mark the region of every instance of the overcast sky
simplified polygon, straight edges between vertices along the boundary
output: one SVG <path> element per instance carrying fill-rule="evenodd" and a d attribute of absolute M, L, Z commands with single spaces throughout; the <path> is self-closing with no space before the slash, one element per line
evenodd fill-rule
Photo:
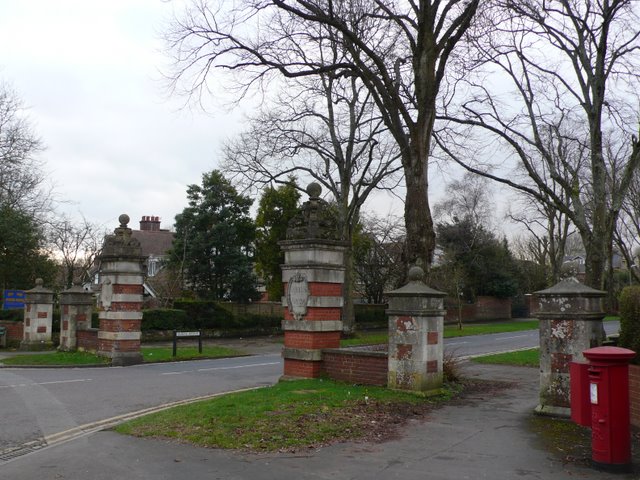
<path fill-rule="evenodd" d="M 27 107 L 31 121 L 46 147 L 42 157 L 59 196 L 70 203 L 60 207 L 71 215 L 83 214 L 90 220 L 111 229 L 116 226 L 118 216 L 125 211 L 131 216 L 133 228 L 137 228 L 139 218 L 144 215 L 160 216 L 164 227 L 171 226 L 174 218 L 186 205 L 186 185 L 199 182 L 203 172 L 216 168 L 221 140 L 240 130 L 241 109 L 229 112 L 222 108 L 211 109 L 207 114 L 198 110 L 181 109 L 184 99 L 168 98 L 160 73 L 168 61 L 160 35 L 174 8 L 180 8 L 183 2 L 168 2 L 160 0 L 0 0 L 0 79 L 10 84 L 18 93 Z"/>
<path fill-rule="evenodd" d="M 218 167 L 222 140 L 240 131 L 247 104 L 229 111 L 226 100 L 208 106 L 208 111 L 182 108 L 185 99 L 168 96 L 161 72 L 167 70 L 169 59 L 160 36 L 175 11 L 182 11 L 185 0 L 0 0 L 0 81 L 8 82 L 18 93 L 27 107 L 32 124 L 47 148 L 42 155 L 58 196 L 68 202 L 59 209 L 74 217 L 81 215 L 109 230 L 115 228 L 120 213 L 130 214 L 132 228 L 137 228 L 141 215 L 161 216 L 163 228 L 171 228 L 175 215 L 186 206 L 186 185 L 200 182 L 202 173 Z M 403 215 L 402 203 L 385 193 L 369 201 L 365 208 L 380 215 Z M 431 194 L 433 204 L 444 183 L 432 168 Z"/>

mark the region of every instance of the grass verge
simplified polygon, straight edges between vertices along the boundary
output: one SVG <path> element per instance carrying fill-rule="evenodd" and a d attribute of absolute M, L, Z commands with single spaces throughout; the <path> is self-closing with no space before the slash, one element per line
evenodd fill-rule
<path fill-rule="evenodd" d="M 506 322 L 498 322 L 478 324 L 465 324 L 462 330 L 458 329 L 457 325 L 445 325 L 443 334 L 445 338 L 449 338 L 497 333 L 514 332 L 520 331 L 533 330 L 538 328 L 538 320 L 526 320 L 528 321 Z M 372 344 L 388 343 L 388 334 L 379 332 L 358 332 L 355 337 L 341 340 L 341 346 L 345 347 Z"/>
<path fill-rule="evenodd" d="M 111 362 L 108 358 L 98 356 L 92 353 L 84 352 L 51 352 L 39 354 L 18 355 L 0 360 L 2 364 L 10 366 L 58 366 L 87 365 L 103 365 Z M 231 357 L 245 355 L 240 351 L 224 347 L 203 347 L 203 352 L 199 355 L 197 347 L 178 347 L 177 356 L 172 357 L 172 347 L 141 347 L 144 362 L 158 362 L 181 361 L 196 359 Z"/>
<path fill-rule="evenodd" d="M 473 362 L 485 364 L 495 364 L 521 366 L 535 367 L 539 366 L 539 348 L 534 348 L 532 349 L 522 350 L 513 352 L 509 352 L 478 357 L 472 359 Z"/>
<path fill-rule="evenodd" d="M 102 365 L 107 364 L 111 361 L 108 358 L 100 357 L 94 354 L 86 352 L 53 352 L 49 353 L 24 355 L 19 355 L 0 360 L 4 365 L 17 366 L 62 366 L 85 365 Z"/>
<path fill-rule="evenodd" d="M 423 415 L 434 406 L 451 398 L 455 391 L 450 387 L 440 395 L 426 398 L 378 387 L 349 385 L 326 380 L 315 379 L 282 382 L 270 387 L 225 395 L 214 399 L 178 407 L 134 420 L 116 427 L 117 432 L 143 437 L 159 437 L 206 447 L 238 449 L 257 451 L 293 451 L 302 448 L 311 448 L 334 442 L 363 438 L 380 440 L 391 435 L 394 427 L 405 418 Z"/>

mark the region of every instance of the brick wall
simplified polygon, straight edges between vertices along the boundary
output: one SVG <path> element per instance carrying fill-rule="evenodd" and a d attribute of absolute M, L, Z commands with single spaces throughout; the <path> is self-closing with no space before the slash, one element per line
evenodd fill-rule
<path fill-rule="evenodd" d="M 323 373 L 332 379 L 345 382 L 366 385 L 386 386 L 387 382 L 388 368 L 388 359 L 386 351 L 377 351 L 369 349 L 357 348 L 349 349 L 327 349 L 322 351 L 322 363 Z"/>
<path fill-rule="evenodd" d="M 636 427 L 640 427 L 640 365 L 629 365 L 629 385 L 630 407 L 631 424 Z"/>
<path fill-rule="evenodd" d="M 7 328 L 7 340 L 12 341 L 21 341 L 23 338 L 23 322 L 10 321 L 6 320 L 0 320 L 0 326 Z"/>
<path fill-rule="evenodd" d="M 456 299 L 451 299 L 447 298 L 445 301 L 446 314 L 444 319 L 445 323 L 456 323 L 458 320 L 459 307 Z M 472 304 L 462 303 L 462 311 L 461 313 L 463 322 L 466 321 L 472 321 L 476 319 L 476 304 Z"/>
<path fill-rule="evenodd" d="M 79 330 L 76 332 L 77 338 L 77 348 L 82 350 L 96 352 L 98 345 L 98 329 L 89 329 L 87 330 Z"/>
<path fill-rule="evenodd" d="M 501 299 L 493 297 L 488 297 L 478 296 L 476 300 L 476 320 L 483 320 L 506 319 L 511 319 L 511 300 L 507 298 L 505 299 Z"/>

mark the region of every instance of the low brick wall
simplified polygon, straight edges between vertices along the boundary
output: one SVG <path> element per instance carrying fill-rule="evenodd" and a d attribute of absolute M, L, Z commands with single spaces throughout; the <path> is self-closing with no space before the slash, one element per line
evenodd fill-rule
<path fill-rule="evenodd" d="M 77 348 L 80 350 L 93 352 L 97 351 L 98 345 L 98 329 L 92 329 L 94 328 L 86 330 L 80 330 L 76 332 L 77 340 Z"/>
<path fill-rule="evenodd" d="M 386 349 L 387 345 L 377 345 L 375 346 L 370 346 L 335 349 L 324 349 L 322 352 L 322 365 L 323 373 L 332 379 L 356 384 L 367 385 L 386 386 L 388 373 L 388 357 Z"/>
<path fill-rule="evenodd" d="M 0 326 L 7 328 L 7 341 L 22 341 L 23 337 L 23 322 L 12 321 L 6 320 L 0 320 Z"/>
<path fill-rule="evenodd" d="M 631 424 L 636 427 L 640 427 L 640 365 L 629 365 L 629 385 L 630 407 Z"/>
<path fill-rule="evenodd" d="M 476 300 L 476 320 L 511 319 L 511 299 L 508 298 L 504 299 L 499 298 L 478 296 Z"/>
<path fill-rule="evenodd" d="M 451 299 L 447 298 L 445 301 L 445 306 L 446 314 L 444 318 L 445 323 L 458 323 L 458 314 L 461 313 L 463 323 L 464 321 L 474 321 L 476 318 L 476 310 L 477 312 L 476 304 L 463 303 L 461 307 L 461 312 L 459 310 L 459 306 L 456 299 Z"/>

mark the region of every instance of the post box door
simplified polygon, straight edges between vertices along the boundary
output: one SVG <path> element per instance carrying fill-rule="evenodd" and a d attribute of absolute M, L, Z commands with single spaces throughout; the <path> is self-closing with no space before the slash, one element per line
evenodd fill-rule
<path fill-rule="evenodd" d="M 609 380 L 609 372 L 607 368 L 603 368 L 596 366 L 589 367 L 589 386 L 592 420 L 592 453 L 594 461 L 604 463 L 610 463 L 611 428 L 610 415 Z"/>

